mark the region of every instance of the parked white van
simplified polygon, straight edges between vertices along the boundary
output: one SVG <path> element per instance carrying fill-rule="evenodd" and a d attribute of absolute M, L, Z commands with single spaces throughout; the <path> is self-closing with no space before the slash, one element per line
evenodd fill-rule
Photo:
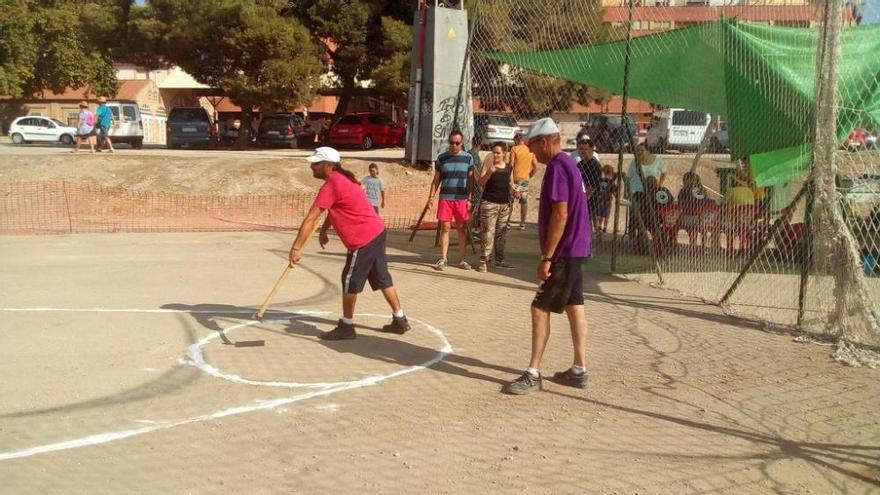
<path fill-rule="evenodd" d="M 646 134 L 646 144 L 651 151 L 662 153 L 669 149 L 681 150 L 698 148 L 711 121 L 710 114 L 693 111 L 680 108 L 668 108 L 654 114 L 651 124 Z"/>
<path fill-rule="evenodd" d="M 144 135 L 143 122 L 141 117 L 140 110 L 136 102 L 129 100 L 113 100 L 106 103 L 107 107 L 112 111 L 113 117 L 113 123 L 110 130 L 110 137 L 115 147 L 119 142 L 129 144 L 132 148 L 139 149 L 143 146 Z"/>

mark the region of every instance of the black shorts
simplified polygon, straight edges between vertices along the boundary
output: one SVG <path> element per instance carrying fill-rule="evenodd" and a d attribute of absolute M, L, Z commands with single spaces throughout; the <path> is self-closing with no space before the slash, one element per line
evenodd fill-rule
<path fill-rule="evenodd" d="M 560 258 L 551 263 L 549 278 L 541 283 L 531 305 L 543 310 L 556 313 L 562 313 L 567 305 L 584 305 L 583 288 L 583 280 L 581 268 L 585 258 Z"/>
<path fill-rule="evenodd" d="M 392 278 L 388 270 L 386 256 L 386 231 L 384 231 L 366 245 L 356 250 L 348 252 L 344 269 L 341 277 L 343 292 L 349 294 L 356 294 L 362 292 L 366 282 L 369 281 L 372 290 L 380 290 L 393 286 Z"/>

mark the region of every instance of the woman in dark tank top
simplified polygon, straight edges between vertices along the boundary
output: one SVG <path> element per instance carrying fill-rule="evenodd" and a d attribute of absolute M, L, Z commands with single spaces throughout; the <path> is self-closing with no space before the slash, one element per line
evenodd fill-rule
<path fill-rule="evenodd" d="M 483 189 L 480 211 L 481 237 L 482 250 L 479 264 L 477 268 L 477 272 L 486 272 L 494 249 L 495 268 L 513 268 L 504 261 L 504 253 L 505 241 L 511 209 L 512 186 L 511 167 L 505 160 L 507 148 L 505 143 L 497 142 L 492 145 L 491 162 L 484 164 L 482 172 L 477 179 L 477 185 Z"/>

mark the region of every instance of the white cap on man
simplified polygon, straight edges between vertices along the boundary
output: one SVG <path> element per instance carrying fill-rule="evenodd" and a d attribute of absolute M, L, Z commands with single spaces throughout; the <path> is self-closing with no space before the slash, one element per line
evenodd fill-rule
<path fill-rule="evenodd" d="M 536 138 L 540 136 L 547 136 L 561 133 L 560 132 L 559 128 L 553 119 L 549 117 L 545 117 L 536 121 L 533 123 L 524 137 L 524 140 L 528 141 Z"/>
<path fill-rule="evenodd" d="M 330 147 L 319 147 L 315 149 L 314 153 L 306 158 L 307 161 L 311 163 L 325 162 L 340 163 L 341 159 L 339 152 L 335 149 Z"/>

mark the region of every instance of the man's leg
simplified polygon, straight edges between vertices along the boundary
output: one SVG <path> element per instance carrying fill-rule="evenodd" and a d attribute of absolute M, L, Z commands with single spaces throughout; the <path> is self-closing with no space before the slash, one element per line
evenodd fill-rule
<path fill-rule="evenodd" d="M 392 286 L 381 290 L 384 297 L 394 313 L 397 313 L 401 308 L 401 306 L 399 298 L 395 288 Z"/>
<path fill-rule="evenodd" d="M 572 338 L 574 352 L 573 365 L 585 368 L 585 359 L 587 335 L 587 326 L 584 305 L 570 305 L 565 307 L 565 311 L 569 321 Z"/>
<path fill-rule="evenodd" d="M 520 205 L 520 219 L 521 217 L 520 225 L 523 226 L 525 225 L 527 214 L 527 206 L 528 206 L 527 202 L 521 202 Z"/>
<path fill-rule="evenodd" d="M 441 255 L 441 259 L 446 260 L 448 253 L 449 241 L 450 221 L 440 221 L 441 229 L 440 241 Z"/>
<path fill-rule="evenodd" d="M 550 335 L 550 313 L 533 305 L 531 308 L 532 330 L 532 343 L 531 356 L 529 364 L 529 368 L 536 370 L 540 370 L 540 363 Z"/>
<path fill-rule="evenodd" d="M 466 261 L 467 257 L 467 249 L 469 244 L 466 233 L 466 220 L 457 223 L 458 240 L 459 248 L 460 262 Z M 448 242 L 448 230 L 447 232 L 447 244 Z"/>
<path fill-rule="evenodd" d="M 352 320 L 354 313 L 358 296 L 357 292 L 352 294 L 347 293 L 343 293 L 343 316 L 345 319 Z"/>
<path fill-rule="evenodd" d="M 503 392 L 514 395 L 523 395 L 544 389 L 543 388 L 542 379 L 539 370 L 541 360 L 549 338 L 550 328 L 549 330 L 550 312 L 539 308 L 533 304 L 531 307 L 532 327 L 532 345 L 531 356 L 529 366 L 521 376 L 515 380 L 505 385 L 502 390 Z"/>

